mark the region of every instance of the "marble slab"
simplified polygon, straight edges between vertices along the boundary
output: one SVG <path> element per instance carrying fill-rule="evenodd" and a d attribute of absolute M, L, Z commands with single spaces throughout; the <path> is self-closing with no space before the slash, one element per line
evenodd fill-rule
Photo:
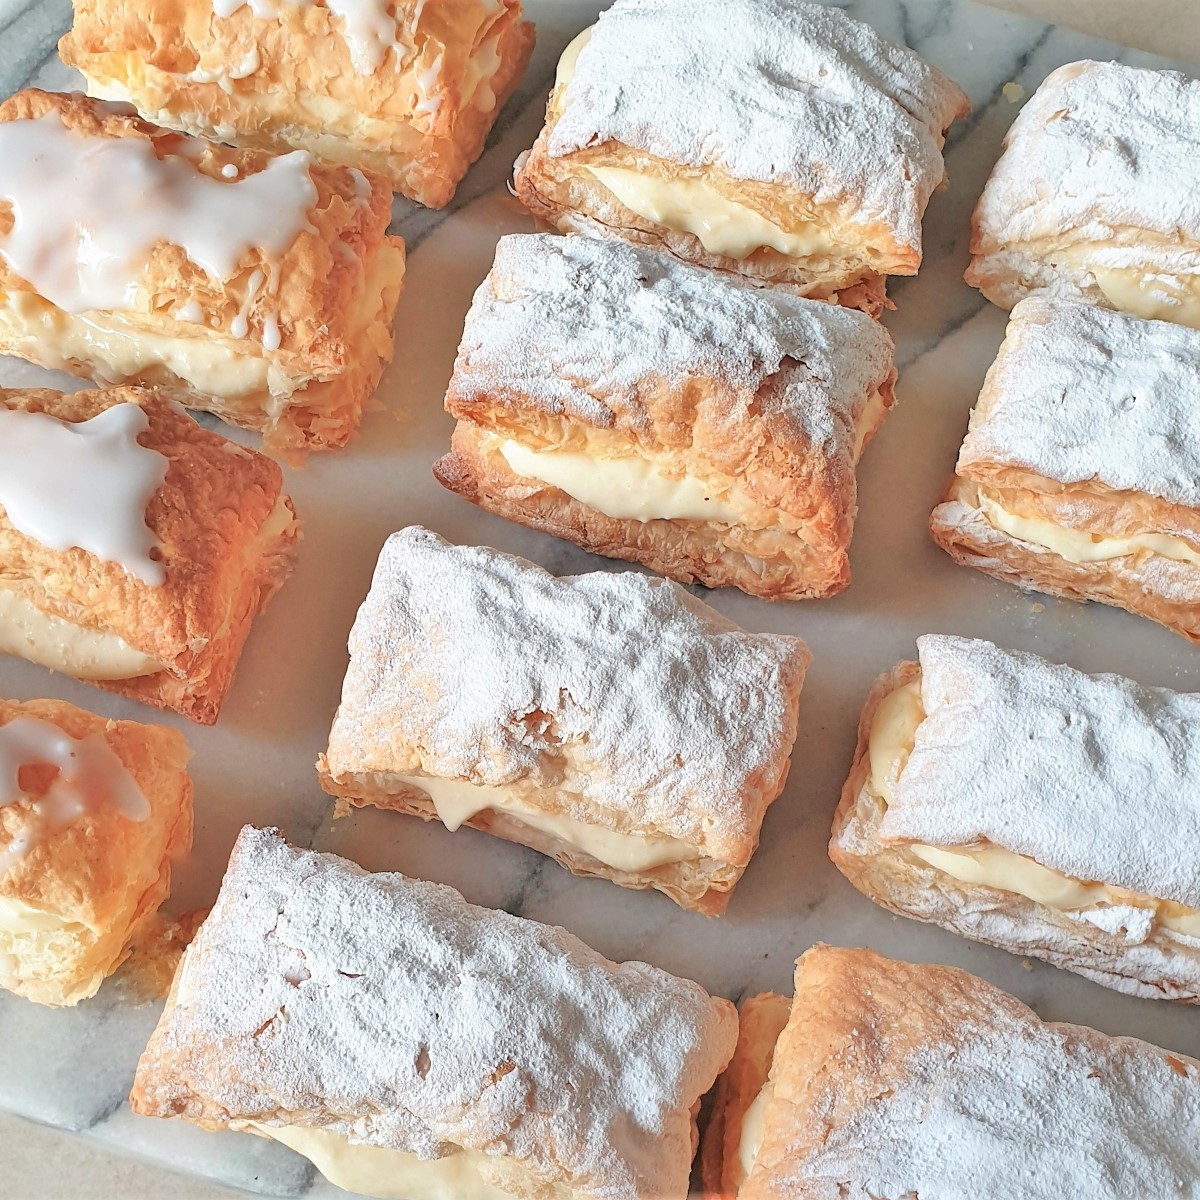
<path fill-rule="evenodd" d="M 1152 623 L 1112 610 L 1031 597 L 953 565 L 926 536 L 926 518 L 952 468 L 968 411 L 1002 336 L 1005 317 L 963 284 L 969 213 L 1017 108 L 1001 90 L 1011 81 L 1031 92 L 1053 67 L 1094 56 L 1156 67 L 1166 61 L 964 0 L 856 0 L 841 7 L 919 50 L 965 86 L 975 108 L 948 140 L 950 187 L 932 200 L 926 223 L 926 265 L 917 279 L 893 286 L 897 310 L 886 318 L 899 346 L 900 405 L 864 457 L 851 588 L 833 601 L 775 605 L 730 591 L 706 594 L 706 600 L 746 627 L 804 635 L 816 656 L 803 697 L 801 730 L 787 791 L 768 814 L 759 851 L 724 918 L 713 920 L 682 912 L 663 897 L 577 879 L 534 853 L 466 829 L 458 833 L 371 809 L 335 823 L 312 770 L 339 696 L 348 630 L 385 536 L 403 524 L 424 523 L 455 542 L 482 542 L 527 556 L 558 572 L 625 568 L 487 515 L 439 489 L 428 469 L 447 444 L 452 423 L 440 408 L 464 314 L 501 234 L 533 228 L 504 186 L 513 160 L 535 137 L 558 53 L 601 7 L 596 0 L 527 0 L 539 43 L 523 87 L 501 116 L 485 153 L 448 209 L 436 214 L 398 200 L 394 228 L 408 239 L 409 271 L 397 321 L 397 355 L 353 447 L 286 475 L 305 529 L 298 570 L 253 632 L 230 701 L 217 728 L 199 729 L 175 720 L 195 749 L 196 833 L 194 852 L 178 871 L 171 910 L 210 904 L 235 835 L 244 822 L 279 825 L 292 840 L 347 855 L 371 869 L 394 869 L 452 884 L 474 901 L 564 925 L 612 958 L 642 958 L 732 998 L 764 989 L 789 990 L 793 959 L 815 941 L 871 946 L 896 956 L 961 965 L 1020 995 L 1047 1018 L 1077 1020 L 1200 1056 L 1200 1020 L 1194 1010 L 1126 998 L 1063 972 L 988 949 L 876 909 L 840 877 L 824 855 L 829 822 L 850 756 L 858 710 L 875 674 L 913 652 L 914 637 L 930 630 L 984 636 L 1088 669 L 1123 672 L 1151 684 L 1200 690 L 1200 653 Z M 78 1009 L 54 1012 L 0 993 L 0 1107 L 140 1157 L 265 1195 L 340 1196 L 291 1151 L 250 1136 L 210 1133 L 132 1116 L 124 1097 L 158 1006 L 132 1004 L 117 979 Z M 54 57 L 54 42 L 70 21 L 67 0 L 0 0 L 0 96 L 27 85 L 68 88 L 79 83 Z M 17 699 L 54 695 L 117 718 L 150 718 L 147 710 L 21 662 L 0 661 L 0 694 Z M 0 385 L 74 381 L 0 358 Z"/>

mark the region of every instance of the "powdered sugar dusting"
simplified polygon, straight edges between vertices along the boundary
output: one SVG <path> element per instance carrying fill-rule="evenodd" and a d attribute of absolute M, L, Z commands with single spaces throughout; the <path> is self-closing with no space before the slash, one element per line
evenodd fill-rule
<path fill-rule="evenodd" d="M 619 242 L 573 236 L 511 235 L 499 240 L 494 267 L 474 296 L 455 367 L 453 388 L 460 399 L 529 406 L 599 427 L 648 428 L 652 422 L 641 392 L 663 380 L 682 391 L 699 379 L 712 379 L 732 395 L 725 420 L 739 427 L 774 404 L 777 423 L 791 428 L 794 438 L 852 463 L 854 424 L 872 390 L 888 379 L 893 345 L 884 328 L 861 312 L 801 298 L 781 288 L 758 288 L 731 275 L 686 265 L 664 254 Z M 786 367 L 786 385 L 773 389 L 769 400 L 757 395 L 765 383 Z"/>
<path fill-rule="evenodd" d="M 1200 860 L 1177 849 L 1200 843 L 1200 696 L 1147 687 L 1115 675 L 1090 675 L 985 641 L 929 634 L 918 639 L 926 720 L 918 728 L 915 745 L 880 827 L 881 837 L 946 846 L 970 845 L 983 839 L 1077 878 L 1113 884 L 1154 897 L 1200 908 Z"/>
<path fill-rule="evenodd" d="M 426 774 L 500 786 L 525 778 L 555 789 L 577 819 L 663 833 L 718 850 L 726 838 L 738 840 L 757 829 L 762 813 L 761 786 L 774 777 L 795 736 L 792 702 L 810 656 L 799 638 L 743 631 L 669 581 L 630 572 L 586 574 L 558 579 L 530 562 L 483 547 L 456 547 L 415 526 L 392 535 L 382 550 L 372 585 L 350 635 L 350 662 L 328 752 L 330 772 L 406 770 L 402 755 L 418 747 Z M 379 748 L 379 730 L 388 730 L 390 743 Z"/>
<path fill-rule="evenodd" d="M 1071 300 L 1032 296 L 1015 306 L 1009 328 L 960 454 L 960 469 L 981 461 L 1021 467 L 1062 483 L 1097 481 L 1112 489 L 1142 492 L 1171 503 L 1200 508 L 1200 332 L 1164 321 L 1151 321 Z"/>
<path fill-rule="evenodd" d="M 890 42 L 834 7 L 784 0 L 619 0 L 599 18 L 566 89 L 562 113 L 549 135 L 548 152 L 555 158 L 611 140 L 685 167 L 720 167 L 735 179 L 785 185 L 813 196 L 817 205 L 836 205 L 848 222 L 884 223 L 900 243 L 920 251 L 920 219 L 929 196 L 945 177 L 940 148 L 942 131 L 967 105 L 957 86 L 907 48 Z"/>
<path fill-rule="evenodd" d="M 437 1156 L 453 1145 L 516 1158 L 547 1181 L 565 1180 L 590 1196 L 685 1195 L 691 1154 L 689 1110 L 732 1054 L 737 1026 L 732 1007 L 693 984 L 641 963 L 611 964 L 564 930 L 469 905 L 454 889 L 390 874 L 369 874 L 347 860 L 290 847 L 275 831 L 245 828 L 237 843 L 217 902 L 184 960 L 175 1001 L 152 1039 L 137 1086 L 164 1105 L 196 1095 L 239 1120 L 272 1120 L 326 1128 L 359 1142 Z M 146 1062 L 170 1055 L 171 1071 L 146 1079 Z"/>
<path fill-rule="evenodd" d="M 825 1108 L 838 1111 L 823 1140 L 803 1156 L 794 1171 L 772 1173 L 770 1195 L 801 1195 L 812 1200 L 957 1200 L 976 1197 L 1019 1197 L 1023 1200 L 1130 1200 L 1134 1197 L 1191 1197 L 1200 1178 L 1200 1070 L 1195 1063 L 1131 1038 L 1110 1038 L 1084 1027 L 1042 1022 L 1020 1002 L 982 981 L 945 968 L 916 968 L 872 956 L 880 988 L 920 970 L 924 985 L 908 1004 L 875 1004 L 869 976 L 860 985 L 864 993 L 847 998 L 848 1009 L 864 1008 L 859 1025 L 838 1049 L 827 1087 L 814 1095 L 817 1120 Z M 838 1093 L 858 1085 L 860 1102 L 847 1105 Z"/>
<path fill-rule="evenodd" d="M 976 214 L 984 252 L 1011 243 L 1048 239 L 1068 245 L 1083 241 L 1110 266 L 1138 265 L 1149 259 L 1162 265 L 1164 257 L 1200 271 L 1200 129 L 1200 83 L 1177 72 L 1140 69 L 1113 62 L 1082 61 L 1059 68 L 1049 75 L 1020 113 L 1006 138 L 1006 148 L 982 194 Z M 1113 232 L 1126 225 L 1163 235 L 1169 245 L 1152 240 L 1143 245 L 1114 243 Z"/>

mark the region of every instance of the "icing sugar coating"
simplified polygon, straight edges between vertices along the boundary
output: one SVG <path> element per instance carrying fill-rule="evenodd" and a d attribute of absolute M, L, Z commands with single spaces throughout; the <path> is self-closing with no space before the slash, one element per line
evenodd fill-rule
<path fill-rule="evenodd" d="M 1062 483 L 1098 481 L 1110 489 L 1142 492 L 1171 503 L 1200 508 L 1200 332 L 1164 321 L 1152 321 L 1068 299 L 1031 296 L 1013 308 L 1010 325 L 960 453 L 960 468 L 981 461 L 1017 466 Z"/>
<path fill-rule="evenodd" d="M 890 42 L 834 7 L 785 0 L 619 0 L 599 18 L 563 97 L 564 110 L 549 137 L 549 153 L 556 158 L 611 140 L 691 169 L 718 166 L 735 179 L 783 185 L 813 196 L 816 204 L 839 207 L 848 221 L 886 224 L 900 243 L 920 250 L 920 218 L 930 194 L 945 176 L 940 149 L 942 131 L 967 103 L 957 86 L 907 48 Z"/>
<path fill-rule="evenodd" d="M 700 986 L 641 963 L 611 964 L 566 931 L 471 905 L 449 887 L 390 874 L 370 874 L 345 859 L 293 848 L 272 831 L 245 828 L 238 839 L 217 902 L 184 960 L 174 996 L 138 1070 L 139 1110 L 157 1111 L 198 1094 L 210 1115 L 221 1111 L 238 1120 L 275 1119 L 333 1130 L 355 1141 L 436 1157 L 456 1146 L 515 1158 L 548 1181 L 566 1179 L 586 1195 L 684 1196 L 691 1157 L 691 1108 L 732 1054 L 737 1025 L 732 1005 L 709 997 Z M 166 1069 L 152 1073 L 146 1063 L 156 1060 Z"/>
<path fill-rule="evenodd" d="M 309 224 L 306 214 L 317 198 L 306 152 L 299 151 L 273 158 L 261 172 L 228 182 L 204 175 L 184 156 L 157 157 L 150 138 L 90 136 L 66 127 L 56 111 L 40 117 L 0 122 L 0 207 L 11 206 L 12 227 L 0 237 L 0 256 L 44 297 L 68 313 L 128 309 L 135 303 L 137 287 L 157 242 L 177 244 L 194 263 L 220 282 L 232 277 L 245 253 L 257 249 L 269 258 L 279 258 Z"/>
<path fill-rule="evenodd" d="M 1116 675 L 1091 675 L 981 640 L 928 634 L 918 639 L 925 719 L 918 728 L 915 745 L 879 828 L 881 837 L 945 846 L 972 845 L 983 839 L 1076 878 L 1106 883 L 1200 908 L 1200 860 L 1178 848 L 1200 844 L 1200 695 L 1148 688 Z"/>
<path fill-rule="evenodd" d="M 0 809 L 25 797 L 19 781 L 23 767 L 48 764 L 60 772 L 37 802 L 34 819 L 5 846 L 0 847 L 0 877 L 44 836 L 51 835 L 99 806 L 106 805 L 133 821 L 145 821 L 151 814 L 149 803 L 123 762 L 98 732 L 78 739 L 49 722 L 30 716 L 18 716 L 0 727 Z"/>
<path fill-rule="evenodd" d="M 150 426 L 146 412 L 136 403 L 120 403 L 83 422 L 66 422 L 48 414 L 0 408 L 0 503 L 13 527 L 49 548 L 61 552 L 77 547 L 103 560 L 115 562 L 143 582 L 157 587 L 165 581 L 165 568 L 149 554 L 159 543 L 146 523 L 146 506 L 165 479 L 169 460 L 160 452 L 141 445 L 136 438 Z"/>
<path fill-rule="evenodd" d="M 649 427 L 650 417 L 639 392 L 651 382 L 665 379 L 682 390 L 706 376 L 744 401 L 727 419 L 740 424 L 751 418 L 750 400 L 757 400 L 757 413 L 782 416 L 796 440 L 852 465 L 853 426 L 871 390 L 889 376 L 894 346 L 884 327 L 858 311 L 796 296 L 784 289 L 756 287 L 729 274 L 693 267 L 664 254 L 616 241 L 544 234 L 504 236 L 498 243 L 493 270 L 474 295 L 453 375 L 456 391 L 465 400 L 511 401 L 598 427 Z M 790 358 L 806 365 L 768 398 L 756 395 Z M 539 354 L 528 353 L 530 343 L 543 348 Z"/>
<path fill-rule="evenodd" d="M 792 1111 L 808 1142 L 791 1171 L 787 1160 L 752 1180 L 749 1194 L 824 1200 L 949 1200 L 1010 1197 L 1031 1200 L 1118 1200 L 1195 1197 L 1200 1167 L 1200 1064 L 1137 1039 L 1107 1036 L 1084 1026 L 1044 1022 L 1013 996 L 953 968 L 900 963 L 866 952 L 821 947 L 800 959 L 796 1008 L 784 1038 L 795 1044 L 809 1031 L 795 1022 L 816 1012 L 823 1055 L 807 1057 L 803 1100 Z M 809 972 L 824 968 L 809 995 L 799 994 Z M 855 964 L 838 970 L 830 961 L 839 958 Z"/>
<path fill-rule="evenodd" d="M 715 858 L 725 845 L 753 836 L 761 819 L 760 780 L 773 778 L 793 736 L 791 696 L 809 658 L 800 638 L 743 631 L 672 582 L 631 572 L 586 574 L 558 579 L 533 563 L 483 547 L 454 547 L 426 529 L 411 527 L 391 536 L 382 550 L 371 588 L 349 636 L 350 662 L 330 739 L 329 768 L 336 775 L 344 758 L 357 771 L 422 771 L 431 775 L 498 787 L 525 778 L 560 791 L 571 817 L 671 836 L 708 847 Z"/>
<path fill-rule="evenodd" d="M 1070 244 L 1080 241 L 1097 242 L 1108 255 L 1114 227 L 1131 226 L 1160 234 L 1183 255 L 1189 241 L 1194 268 L 1200 236 L 1200 83 L 1177 72 L 1140 69 L 1113 62 L 1082 61 L 1052 71 L 1018 115 L 1006 139 L 1006 148 L 983 191 L 975 217 L 985 247 L 1044 239 Z M 1136 263 L 1146 256 L 1133 245 L 1127 252 Z M 1165 248 L 1156 244 L 1153 253 L 1159 262 Z"/>

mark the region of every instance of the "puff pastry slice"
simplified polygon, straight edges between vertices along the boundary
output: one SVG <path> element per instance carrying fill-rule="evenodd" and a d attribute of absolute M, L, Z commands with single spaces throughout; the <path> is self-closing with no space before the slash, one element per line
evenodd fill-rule
<path fill-rule="evenodd" d="M 1073 299 L 1033 296 L 1016 305 L 1003 345 L 987 377 L 959 455 L 955 476 L 929 521 L 933 538 L 957 561 L 1022 587 L 1077 600 L 1097 600 L 1151 618 L 1196 643 L 1200 637 L 1200 331 L 1099 308 Z"/>
<path fill-rule="evenodd" d="M 1200 768 L 1200 696 L 1146 687 L 1115 675 L 1090 675 L 982 641 L 929 634 L 918 640 L 920 663 L 903 663 L 877 681 L 863 712 L 855 756 L 834 822 L 829 856 L 853 885 L 881 906 L 1022 955 L 1038 957 L 1121 991 L 1147 997 L 1200 1003 L 1200 870 L 1195 856 L 1178 851 L 1200 835 L 1200 806 L 1194 781 Z"/>
<path fill-rule="evenodd" d="M 492 270 L 474 296 L 445 403 L 458 422 L 450 452 L 433 467 L 441 483 L 488 510 L 609 556 L 636 561 L 680 581 L 728 586 L 771 599 L 822 597 L 842 590 L 849 582 L 848 550 L 856 511 L 856 466 L 865 445 L 895 402 L 891 338 L 880 325 L 861 314 L 685 264 L 646 248 L 573 236 L 517 235 L 501 238 Z"/>
<path fill-rule="evenodd" d="M 118 0 L 74 0 L 74 26 L 58 45 L 62 59 L 85 74 L 90 95 L 133 103 L 140 112 L 164 127 L 278 153 L 299 148 L 326 160 L 379 173 L 397 191 L 430 207 L 443 207 L 482 148 L 499 111 L 519 83 L 533 47 L 533 25 L 523 20 L 520 0 L 361 0 L 342 4 L 262 0 L 145 0 L 133 6 Z"/>
<path fill-rule="evenodd" d="M 119 107 L 86 98 L 27 90 L 0 104 L 0 351 L 103 384 L 165 385 L 177 389 L 183 402 L 264 434 L 264 449 L 286 457 L 347 443 L 392 351 L 391 322 L 404 274 L 404 242 L 385 233 L 390 218 L 391 192 L 378 175 L 314 161 L 305 151 L 278 156 L 256 149 L 235 149 L 156 128 Z"/>
<path fill-rule="evenodd" d="M 907 48 L 887 41 L 838 9 L 792 0 L 743 0 L 698 4 L 685 0 L 617 0 L 563 55 L 539 139 L 516 164 L 515 191 L 530 211 L 561 229 L 630 240 L 670 251 L 688 261 L 794 286 L 809 295 L 878 313 L 885 304 L 885 276 L 915 274 L 921 260 L 921 220 L 928 198 L 946 177 L 941 153 L 945 129 L 968 109 L 961 89 Z"/>
<path fill-rule="evenodd" d="M 1114 62 L 1083 61 L 1065 65 L 1050 74 L 1022 109 L 1005 139 L 1004 150 L 985 187 L 973 216 L 972 260 L 965 278 L 995 303 L 1007 309 L 1034 291 L 1075 294 L 1120 310 L 1200 328 L 1200 82 L 1176 72 L 1141 69 Z"/>
<path fill-rule="evenodd" d="M 185 767 L 191 754 L 181 734 L 161 726 L 107 720 L 55 699 L 18 703 L 0 700 L 0 986 L 44 1005 L 73 1005 L 91 996 L 126 957 L 140 924 L 155 913 L 170 891 L 171 863 L 190 849 L 192 832 L 192 787 Z"/>
<path fill-rule="evenodd" d="M 710 997 L 700 986 L 638 962 L 610 963 L 566 931 L 468 904 L 454 889 L 390 874 L 369 874 L 344 859 L 291 847 L 275 831 L 246 828 L 237 841 L 217 903 L 181 962 L 165 1012 L 138 1065 L 132 1096 L 134 1111 L 146 1116 L 185 1118 L 210 1129 L 250 1129 L 307 1153 L 335 1183 L 365 1195 L 500 1200 L 507 1196 L 565 1200 L 607 1196 L 685 1199 L 695 1142 L 694 1108 L 733 1053 L 738 1019 L 730 1002 Z"/>
<path fill-rule="evenodd" d="M 755 850 L 765 809 L 782 791 L 797 726 L 798 697 L 810 655 L 798 637 L 745 632 L 671 583 L 632 573 L 594 573 L 558 579 L 528 561 L 485 548 L 453 546 L 415 526 L 393 535 L 383 547 L 372 585 L 350 634 L 350 662 L 327 750 L 317 763 L 322 787 L 345 803 L 391 808 L 456 828 L 465 823 L 548 854 L 577 874 L 605 877 L 626 887 L 659 889 L 685 907 L 720 913 Z"/>
<path fill-rule="evenodd" d="M 277 463 L 198 426 L 164 391 L 112 387 L 66 395 L 48 390 L 0 390 L 0 652 L 18 655 L 116 693 L 211 724 L 216 720 L 251 625 L 290 572 L 300 530 Z"/>
<path fill-rule="evenodd" d="M 870 951 L 818 945 L 798 959 L 791 1015 L 773 1050 L 770 1073 L 738 1148 L 751 1168 L 744 1177 L 727 1161 L 725 1177 L 705 1175 L 706 1195 L 715 1200 L 958 1200 L 962 1197 L 1017 1197 L 1023 1200 L 1125 1200 L 1129 1197 L 1193 1197 L 1200 1174 L 1200 1062 L 1133 1038 L 1111 1037 L 1085 1026 L 1043 1021 L 1020 1000 L 957 968 L 894 961 Z M 729 1070 L 756 1073 L 760 1065 L 742 1058 L 743 1043 Z"/>

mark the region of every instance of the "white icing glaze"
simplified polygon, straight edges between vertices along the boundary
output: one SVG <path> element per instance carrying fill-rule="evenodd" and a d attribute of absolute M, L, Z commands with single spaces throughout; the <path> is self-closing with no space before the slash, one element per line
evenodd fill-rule
<path fill-rule="evenodd" d="M 59 774 L 32 807 L 32 819 L 0 851 L 0 877 L 12 868 L 35 844 L 99 808 L 109 807 L 131 821 L 143 821 L 150 816 L 150 805 L 128 770 L 100 734 L 94 733 L 77 739 L 49 722 L 30 716 L 19 716 L 0 727 L 0 809 L 27 798 L 19 783 L 22 768 L 44 764 L 56 768 Z"/>
<path fill-rule="evenodd" d="M 149 554 L 159 544 L 146 523 L 146 507 L 165 478 L 169 462 L 164 455 L 141 445 L 136 437 L 148 427 L 148 417 L 137 404 L 117 404 L 85 422 L 70 423 L 45 414 L 0 408 L 0 503 L 13 527 L 50 549 L 61 552 L 76 547 L 103 560 L 115 562 L 144 583 L 156 586 L 165 582 L 165 568 Z"/>
<path fill-rule="evenodd" d="M 520 780 L 555 789 L 569 817 L 624 832 L 650 832 L 719 851 L 723 839 L 749 836 L 761 821 L 760 780 L 790 748 L 790 692 L 809 657 L 799 638 L 744 632 L 671 582 L 631 572 L 599 572 L 558 579 L 532 563 L 482 547 L 458 547 L 417 526 L 389 537 L 350 636 L 350 662 L 328 752 L 330 770 L 415 772 L 498 787 Z M 420 747 L 421 764 L 390 761 L 376 731 L 387 728 L 389 744 Z"/>
<path fill-rule="evenodd" d="M 401 46 L 396 17 L 392 14 L 390 0 L 322 0 L 321 6 L 325 7 L 338 19 L 356 72 L 363 75 L 373 74 L 383 63 L 388 52 Z M 256 19 L 278 20 L 287 12 L 314 5 L 318 0 L 211 0 L 214 13 L 224 19 L 248 5 Z"/>
<path fill-rule="evenodd" d="M 283 1109 L 290 1124 L 313 1126 L 364 1144 L 437 1157 L 445 1144 L 479 1152 L 479 1166 L 506 1153 L 548 1184 L 580 1180 L 590 1195 L 684 1195 L 692 1153 L 690 1110 L 732 1053 L 737 1025 L 730 1007 L 712 1000 L 699 986 L 640 963 L 610 964 L 566 931 L 470 905 L 453 889 L 392 874 L 369 874 L 347 860 L 290 847 L 272 832 L 246 828 L 238 839 L 217 902 L 181 965 L 175 1004 L 154 1036 L 171 1048 L 172 1073 L 153 1079 L 157 1097 L 201 1095 L 239 1120 L 263 1121 Z M 222 1045 L 222 1072 L 206 1069 L 214 1043 Z"/>
<path fill-rule="evenodd" d="M 1085 62 L 1066 65 L 1051 73 L 1020 112 L 1006 138 L 1006 148 L 983 191 L 976 214 L 985 252 L 1001 246 L 1049 240 L 1050 247 L 1086 247 L 1092 261 L 1113 267 L 1179 262 L 1200 273 L 1200 82 L 1176 72 L 1145 70 L 1114 62 Z M 1124 244 L 1112 234 L 1128 226 L 1160 233 L 1167 244 L 1151 238 Z"/>
<path fill-rule="evenodd" d="M 156 243 L 179 245 L 191 261 L 216 280 L 230 280 L 246 255 L 255 249 L 272 261 L 282 255 L 308 225 L 306 214 L 318 196 L 309 172 L 309 155 L 301 150 L 272 159 L 262 171 L 231 183 L 203 175 L 186 156 L 156 157 L 151 140 L 138 136 L 112 137 L 88 136 L 65 127 L 56 111 L 38 118 L 0 123 L 0 204 L 12 205 L 13 224 L 9 233 L 0 237 L 0 257 L 51 302 L 70 313 L 101 309 L 128 309 L 136 305 L 140 283 Z"/>
<path fill-rule="evenodd" d="M 1031 296 L 1014 307 L 1008 332 L 984 391 L 986 403 L 973 419 L 959 456 L 960 469 L 982 460 L 1027 469 L 1056 482 L 1080 483 L 1095 479 L 1113 490 L 1142 492 L 1166 501 L 1200 509 L 1200 333 L 1172 323 L 1146 320 L 1069 299 Z"/>
<path fill-rule="evenodd" d="M 1025 1200 L 1181 1200 L 1193 1197 L 1200 1174 L 1200 1070 L 1195 1063 L 1136 1039 L 1107 1037 L 1069 1024 L 1043 1023 L 1020 1002 L 978 979 L 967 997 L 954 997 L 952 1030 L 939 1023 L 935 997 L 877 1015 L 869 999 L 847 997 L 848 1004 L 867 1011 L 830 1050 L 824 1085 L 812 1088 L 808 1100 L 819 1114 L 833 1108 L 838 1116 L 824 1125 L 827 1136 L 800 1156 L 758 1174 L 749 1195 L 802 1196 L 816 1200 L 954 1200 L 1009 1197 Z M 857 1100 L 845 1100 L 847 1076 L 852 1078 Z M 890 964 L 881 958 L 877 970 L 882 985 Z M 866 992 L 874 984 L 869 975 L 859 984 Z M 874 1079 L 881 1069 L 887 1083 Z"/>
<path fill-rule="evenodd" d="M 778 427 L 851 470 L 855 452 L 855 425 L 869 396 L 889 373 L 893 343 L 884 328 L 861 312 L 799 297 L 782 288 L 758 288 L 732 275 L 693 267 L 666 255 L 618 241 L 554 235 L 508 235 L 499 241 L 493 270 L 474 295 L 455 366 L 454 387 L 462 399 L 528 405 L 599 428 L 650 425 L 651 418 L 638 390 L 649 381 L 665 381 L 682 390 L 705 376 L 747 400 L 726 418 L 739 425 L 755 417 L 747 410 L 752 396 L 764 415 L 781 416 Z M 769 402 L 757 394 L 792 358 L 808 369 L 789 373 L 786 385 L 774 388 Z"/>
<path fill-rule="evenodd" d="M 688 168 L 720 167 L 734 178 L 788 186 L 813 196 L 818 205 L 834 205 L 848 222 L 882 222 L 901 243 L 920 250 L 920 218 L 929 195 L 945 176 L 940 152 L 941 132 L 965 102 L 958 88 L 906 47 L 891 43 L 837 9 L 789 0 L 735 0 L 697 5 L 690 0 L 618 0 L 598 20 L 577 59 L 562 101 L 564 110 L 549 135 L 549 154 L 557 157 L 612 140 Z"/>
<path fill-rule="evenodd" d="M 926 714 L 880 827 L 880 837 L 953 848 L 988 842 L 1076 879 L 1098 880 L 1146 895 L 1200 909 L 1200 867 L 1195 857 L 1177 851 L 1200 837 L 1200 696 L 1144 687 L 1115 675 L 1092 676 L 984 641 L 928 634 L 918 640 L 922 670 L 921 697 Z"/>

